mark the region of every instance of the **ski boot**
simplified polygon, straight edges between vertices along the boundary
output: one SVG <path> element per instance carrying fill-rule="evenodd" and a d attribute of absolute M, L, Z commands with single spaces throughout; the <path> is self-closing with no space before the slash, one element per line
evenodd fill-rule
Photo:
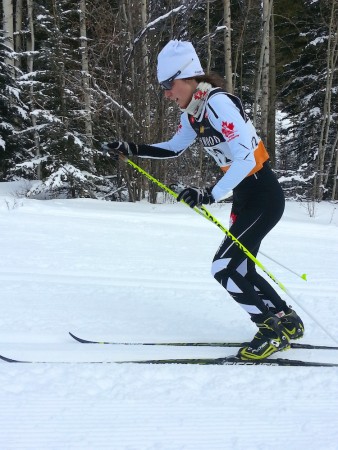
<path fill-rule="evenodd" d="M 290 349 L 289 337 L 282 324 L 281 319 L 272 314 L 268 314 L 261 323 L 256 323 L 259 329 L 251 342 L 247 345 L 241 348 L 240 349 L 237 355 L 240 359 L 247 360 L 260 360 L 268 357 L 278 351 Z"/>
<path fill-rule="evenodd" d="M 283 312 L 276 315 L 279 317 L 286 333 L 289 339 L 299 339 L 303 337 L 304 333 L 304 325 L 301 319 L 293 309 L 289 308 L 287 312 Z"/>

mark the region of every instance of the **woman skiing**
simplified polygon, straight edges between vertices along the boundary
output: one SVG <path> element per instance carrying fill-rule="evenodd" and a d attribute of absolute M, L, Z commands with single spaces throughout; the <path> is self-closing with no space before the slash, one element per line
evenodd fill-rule
<path fill-rule="evenodd" d="M 283 192 L 268 163 L 269 156 L 255 129 L 246 114 L 239 98 L 224 91 L 212 75 L 205 75 L 195 50 L 190 42 L 171 40 L 158 55 L 157 77 L 167 99 L 176 103 L 182 111 L 180 123 L 176 133 L 169 141 L 151 145 L 130 143 L 119 141 L 103 145 L 103 151 L 121 153 L 127 156 L 136 156 L 150 158 L 168 158 L 179 157 L 198 137 L 207 153 L 211 155 L 224 173 L 222 177 L 213 188 L 202 189 L 189 187 L 181 191 L 178 197 L 178 201 L 184 200 L 191 208 L 220 201 L 233 192 L 233 200 L 230 231 L 253 255 L 257 255 L 262 240 L 277 223 L 283 214 L 285 203 Z M 251 320 L 257 325 L 258 330 L 251 342 L 239 349 L 238 356 L 242 359 L 263 359 L 278 351 L 290 348 L 290 339 L 297 339 L 303 336 L 304 328 L 302 320 L 280 297 L 270 284 L 256 272 L 254 263 L 236 246 L 232 240 L 226 237 L 217 251 L 212 264 L 212 273 L 215 278 L 250 316 Z"/>

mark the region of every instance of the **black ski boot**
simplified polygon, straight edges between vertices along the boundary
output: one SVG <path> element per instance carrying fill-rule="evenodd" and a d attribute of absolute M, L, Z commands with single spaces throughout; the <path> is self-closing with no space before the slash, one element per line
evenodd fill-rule
<path fill-rule="evenodd" d="M 290 349 L 289 338 L 281 322 L 281 319 L 272 314 L 268 314 L 264 320 L 260 323 L 256 323 L 259 329 L 251 342 L 246 346 L 242 347 L 239 351 L 237 356 L 244 360 L 251 360 L 249 359 L 257 360 L 264 359 L 278 351 Z"/>
<path fill-rule="evenodd" d="M 289 339 L 299 339 L 303 337 L 304 333 L 304 325 L 301 319 L 293 309 L 289 308 L 287 312 L 286 312 L 281 315 L 281 313 L 278 314 L 277 317 L 280 317 L 281 322 L 287 335 Z"/>

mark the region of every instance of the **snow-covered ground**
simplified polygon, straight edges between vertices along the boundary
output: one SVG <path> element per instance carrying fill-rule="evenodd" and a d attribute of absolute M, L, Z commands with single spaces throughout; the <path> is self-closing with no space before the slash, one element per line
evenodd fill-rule
<path fill-rule="evenodd" d="M 319 449 L 338 449 L 338 368 L 317 368 L 249 366 L 208 366 L 89 364 L 61 364 L 56 361 L 108 361 L 176 357 L 219 357 L 233 353 L 233 349 L 211 348 L 184 348 L 84 345 L 71 340 L 68 330 L 86 338 L 124 342 L 147 341 L 244 341 L 252 338 L 255 329 L 245 313 L 213 279 L 210 273 L 210 262 L 224 235 L 215 226 L 181 204 L 162 205 L 115 203 L 83 199 L 40 201 L 15 197 L 20 190 L 16 183 L 2 183 L 0 187 L 0 277 L 1 283 L 0 354 L 13 358 L 55 361 L 47 364 L 11 364 L 0 361 L 0 449 L 212 450 Z M 298 303 L 290 302 L 304 319 L 307 334 L 302 342 L 336 345 L 308 315 L 307 311 L 338 340 L 338 257 L 338 208 L 326 202 L 315 206 L 315 218 L 310 218 L 306 205 L 288 202 L 283 219 L 264 241 L 262 251 L 296 271 L 309 274 L 307 283 L 259 254 L 261 261 L 289 288 Z M 338 351 L 291 350 L 279 356 L 302 359 L 338 362 Z M 211 212 L 227 226 L 230 205 L 212 205 Z"/>

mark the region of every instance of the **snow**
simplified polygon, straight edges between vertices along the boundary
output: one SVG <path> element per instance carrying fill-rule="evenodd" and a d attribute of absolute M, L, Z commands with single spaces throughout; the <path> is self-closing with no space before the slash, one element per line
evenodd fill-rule
<path fill-rule="evenodd" d="M 56 122 L 61 123 L 62 121 L 57 117 L 53 114 L 46 110 L 38 109 L 36 109 L 30 112 L 31 115 L 40 118 L 44 118 L 42 119 L 47 120 L 50 122 Z"/>
<path fill-rule="evenodd" d="M 1 136 L 0 137 L 0 146 L 4 151 L 6 147 L 6 144 L 4 140 L 3 140 Z"/>
<path fill-rule="evenodd" d="M 17 197 L 30 186 L 15 182 L 0 184 L 1 311 L 0 354 L 14 358 L 54 361 L 46 364 L 10 364 L 0 361 L 0 449 L 207 450 L 328 449 L 338 450 L 338 368 L 271 367 L 86 364 L 86 361 L 114 361 L 174 357 L 220 357 L 234 352 L 230 349 L 82 345 L 72 340 L 68 330 L 85 338 L 123 342 L 152 341 L 244 341 L 252 338 L 255 329 L 245 313 L 213 279 L 210 273 L 211 259 L 223 237 L 217 227 L 181 204 L 116 203 L 87 199 L 40 201 Z M 315 205 L 315 217 L 309 218 L 307 205 L 288 202 L 283 219 L 264 241 L 261 251 L 299 273 L 307 273 L 309 282 L 304 281 L 259 254 L 259 259 L 293 294 L 299 305 L 292 303 L 304 320 L 306 327 L 305 343 L 335 344 L 304 311 L 308 311 L 338 339 L 337 280 L 338 216 L 337 206 L 328 202 Z M 278 356 L 338 362 L 337 351 L 290 350 Z M 230 205 L 211 205 L 210 211 L 227 226 Z M 57 364 L 77 360 L 82 364 Z"/>
<path fill-rule="evenodd" d="M 297 174 L 286 177 L 287 176 L 282 176 L 278 178 L 279 183 L 282 183 L 292 181 L 297 181 L 300 183 L 306 183 L 316 175 L 312 174 L 305 178 L 302 176 L 298 174 Z"/>
<path fill-rule="evenodd" d="M 35 78 L 37 75 L 42 73 L 45 74 L 48 72 L 46 71 L 32 71 L 34 72 L 29 72 L 20 76 L 19 79 L 20 81 L 29 80 L 31 78 Z"/>
<path fill-rule="evenodd" d="M 313 45 L 314 46 L 319 45 L 317 44 L 321 44 L 327 40 L 328 38 L 328 36 L 321 36 L 316 38 L 310 42 L 309 43 L 307 46 Z"/>
<path fill-rule="evenodd" d="M 308 115 L 311 117 L 318 117 L 322 115 L 322 113 L 319 107 L 313 107 L 315 108 L 311 108 L 308 112 Z"/>
<path fill-rule="evenodd" d="M 20 90 L 11 86 L 6 86 L 6 88 L 10 94 L 18 100 L 20 101 Z"/>
<path fill-rule="evenodd" d="M 27 111 L 24 109 L 20 107 L 17 106 L 15 107 L 17 112 L 22 118 L 26 119 L 28 116 Z"/>
<path fill-rule="evenodd" d="M 136 44 L 148 29 L 152 28 L 160 22 L 168 18 L 172 15 L 177 13 L 182 9 L 187 8 L 183 5 L 182 5 L 178 7 L 173 9 L 167 13 L 157 18 L 153 21 L 149 22 L 144 29 L 140 32 L 138 37 L 134 40 L 134 44 Z"/>

